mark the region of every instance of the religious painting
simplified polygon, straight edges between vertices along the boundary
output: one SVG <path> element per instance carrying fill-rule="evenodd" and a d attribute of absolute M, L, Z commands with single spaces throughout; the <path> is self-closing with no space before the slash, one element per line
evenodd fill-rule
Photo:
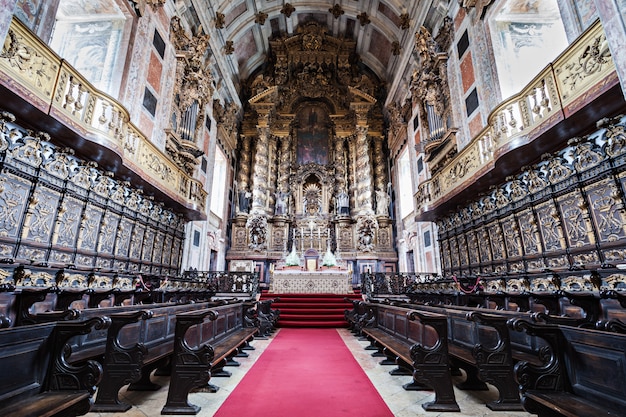
<path fill-rule="evenodd" d="M 329 130 L 327 122 L 328 119 L 326 111 L 322 106 L 315 104 L 310 104 L 300 109 L 297 115 L 298 126 L 297 131 L 297 164 L 316 163 L 320 165 L 328 165 Z"/>

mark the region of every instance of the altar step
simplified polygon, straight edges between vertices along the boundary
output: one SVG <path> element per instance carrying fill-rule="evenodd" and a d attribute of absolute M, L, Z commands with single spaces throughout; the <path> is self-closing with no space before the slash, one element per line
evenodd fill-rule
<path fill-rule="evenodd" d="M 280 314 L 278 323 L 278 327 L 289 327 L 293 328 L 314 327 L 323 327 L 334 328 L 347 327 L 348 325 L 344 317 L 344 311 L 352 308 L 352 304 L 344 300 L 344 296 L 351 299 L 360 299 L 362 295 L 358 294 L 335 295 L 337 294 L 279 294 L 273 293 L 271 294 L 263 292 L 260 299 L 270 299 L 281 298 L 278 302 L 272 303 L 272 308 L 280 310 Z"/>

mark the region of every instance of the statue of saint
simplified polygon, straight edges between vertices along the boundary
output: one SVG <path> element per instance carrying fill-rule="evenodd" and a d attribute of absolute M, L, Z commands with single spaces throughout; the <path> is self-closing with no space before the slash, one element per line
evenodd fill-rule
<path fill-rule="evenodd" d="M 248 191 L 246 182 L 242 182 L 240 189 L 238 193 L 238 208 L 240 213 L 248 213 L 250 206 L 251 195 L 250 191 Z"/>
<path fill-rule="evenodd" d="M 338 194 L 337 199 L 337 208 L 338 215 L 349 215 L 349 198 L 348 194 L 344 191 L 342 191 Z"/>
<path fill-rule="evenodd" d="M 282 215 L 287 214 L 287 203 L 288 197 L 290 193 L 288 192 L 287 192 L 280 191 L 275 194 L 276 198 L 275 209 L 275 214 L 278 215 Z"/>
<path fill-rule="evenodd" d="M 389 204 L 390 200 L 389 195 L 384 191 L 379 188 L 376 192 L 376 215 L 389 216 Z"/>

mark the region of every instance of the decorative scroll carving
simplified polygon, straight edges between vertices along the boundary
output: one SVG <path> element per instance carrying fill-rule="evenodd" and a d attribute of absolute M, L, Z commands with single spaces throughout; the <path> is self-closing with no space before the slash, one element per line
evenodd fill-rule
<path fill-rule="evenodd" d="M 587 79 L 595 74 L 603 71 L 612 61 L 612 57 L 605 34 L 602 32 L 593 39 L 584 51 L 563 66 L 564 73 L 561 73 L 559 78 L 565 88 L 563 95 L 565 99 L 568 98 L 569 94 L 574 92 L 586 83 Z"/>
<path fill-rule="evenodd" d="M 258 251 L 265 249 L 267 241 L 267 236 L 268 230 L 267 219 L 264 215 L 256 214 L 250 217 L 249 217 L 246 223 L 246 227 L 249 231 L 249 248 Z"/>
<path fill-rule="evenodd" d="M 373 214 L 368 216 L 362 216 L 358 218 L 356 227 L 358 239 L 358 250 L 365 252 L 371 252 L 374 248 L 374 237 L 376 234 L 376 229 L 378 229 L 378 224 Z"/>

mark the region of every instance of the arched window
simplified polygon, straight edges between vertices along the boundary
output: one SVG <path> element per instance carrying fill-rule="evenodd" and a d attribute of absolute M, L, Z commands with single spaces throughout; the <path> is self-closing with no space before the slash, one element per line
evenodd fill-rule
<path fill-rule="evenodd" d="M 211 211 L 220 218 L 223 218 L 227 176 L 227 162 L 226 157 L 219 146 L 216 147 L 215 159 L 213 167 L 213 175 L 210 206 Z"/>
<path fill-rule="evenodd" d="M 489 24 L 495 60 L 503 99 L 521 91 L 544 67 L 558 56 L 569 45 L 558 7 L 557 0 L 536 0 L 530 2 L 526 0 L 514 0 L 512 1 L 501 1 L 489 18 Z"/>
<path fill-rule="evenodd" d="M 414 211 L 412 184 L 412 182 L 409 153 L 407 148 L 405 149 L 398 159 L 398 171 L 399 189 L 400 211 L 401 217 L 403 219 Z"/>
<path fill-rule="evenodd" d="M 113 0 L 61 0 L 58 8 L 54 30 L 50 44 L 53 49 L 91 82 L 98 89 L 115 97 L 119 90 L 129 38 L 126 34 L 130 31 L 132 23 L 132 17 Z"/>

